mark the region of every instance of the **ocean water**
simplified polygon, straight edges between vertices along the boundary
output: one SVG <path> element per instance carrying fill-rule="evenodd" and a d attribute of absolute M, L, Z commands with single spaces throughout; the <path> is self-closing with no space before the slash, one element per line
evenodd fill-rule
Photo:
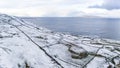
<path fill-rule="evenodd" d="M 58 32 L 67 32 L 74 35 L 82 35 L 93 36 L 97 36 L 101 38 L 105 38 L 109 39 L 120 40 L 120 19 L 116 18 L 87 18 L 71 17 L 24 17 L 23 19 L 27 21 L 29 21 L 38 25 L 39 26 L 45 27 L 51 30 Z"/>

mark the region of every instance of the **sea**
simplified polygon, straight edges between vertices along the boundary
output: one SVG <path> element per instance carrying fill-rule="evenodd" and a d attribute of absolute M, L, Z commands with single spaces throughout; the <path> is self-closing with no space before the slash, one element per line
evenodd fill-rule
<path fill-rule="evenodd" d="M 120 41 L 120 18 L 89 18 L 73 17 L 23 17 L 21 18 L 27 21 L 35 24 L 41 27 L 44 27 L 56 32 L 62 32 L 69 33 L 73 35 L 81 35 L 94 37 L 98 37 L 103 38 L 116 40 Z"/>

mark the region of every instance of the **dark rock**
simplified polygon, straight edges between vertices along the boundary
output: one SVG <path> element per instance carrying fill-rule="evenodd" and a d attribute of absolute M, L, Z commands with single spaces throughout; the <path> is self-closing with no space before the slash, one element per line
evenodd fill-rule
<path fill-rule="evenodd" d="M 79 59 L 86 58 L 88 56 L 88 52 L 81 48 L 74 46 L 72 47 L 71 47 L 68 49 L 71 54 L 71 57 L 75 59 Z"/>

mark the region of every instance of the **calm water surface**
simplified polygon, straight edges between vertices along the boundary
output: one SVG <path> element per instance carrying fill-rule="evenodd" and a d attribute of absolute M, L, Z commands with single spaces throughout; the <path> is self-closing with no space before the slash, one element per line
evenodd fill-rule
<path fill-rule="evenodd" d="M 54 31 L 61 32 L 68 32 L 74 35 L 85 35 L 94 36 L 98 36 L 102 38 L 112 39 L 116 40 L 120 40 L 120 19 L 108 18 L 78 18 L 74 17 L 76 18 L 70 17 L 50 17 L 52 18 L 48 17 L 39 17 L 35 18 L 22 18 L 28 21 L 32 22 L 40 26 L 45 27 Z"/>

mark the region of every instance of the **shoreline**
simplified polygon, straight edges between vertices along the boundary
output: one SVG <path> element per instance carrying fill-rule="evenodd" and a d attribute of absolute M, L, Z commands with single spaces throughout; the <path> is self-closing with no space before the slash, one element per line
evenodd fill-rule
<path fill-rule="evenodd" d="M 119 64 L 120 58 L 120 42 L 107 40 L 103 39 L 86 37 L 80 36 L 79 37 L 71 35 L 58 32 L 54 32 L 46 28 L 38 27 L 36 25 L 22 20 L 17 17 L 5 15 L 0 15 L 0 22 L 1 20 L 0 27 L 0 36 L 1 34 L 0 43 L 0 67 L 3 68 L 22 68 L 26 67 L 43 68 L 85 68 L 83 67 L 90 68 L 96 68 L 103 67 L 101 68 L 116 67 L 120 68 L 120 62 Z"/>
<path fill-rule="evenodd" d="M 49 29 L 56 32 L 63 32 L 61 33 L 65 32 L 69 33 L 68 32 L 72 35 L 86 35 L 94 37 L 95 36 L 99 36 L 100 38 L 104 38 L 116 40 L 120 40 L 119 37 L 120 37 L 119 35 L 120 33 L 119 28 L 120 24 L 119 26 L 120 22 L 119 23 L 120 19 L 116 20 L 117 19 L 110 20 L 112 19 L 96 19 L 98 20 L 94 19 L 86 19 L 76 18 L 78 19 L 74 18 L 76 19 L 68 18 L 69 19 L 64 18 L 60 19 L 62 18 L 38 18 L 28 19 L 20 18 L 22 19 L 37 25 L 38 27 L 42 27 L 41 26 Z"/>

